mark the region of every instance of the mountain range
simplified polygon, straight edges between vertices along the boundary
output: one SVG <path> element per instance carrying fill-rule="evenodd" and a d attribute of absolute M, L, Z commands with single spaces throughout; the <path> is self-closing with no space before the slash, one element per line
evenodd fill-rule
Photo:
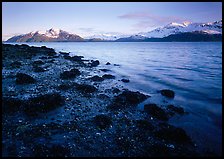
<path fill-rule="evenodd" d="M 128 36 L 126 35 L 119 35 L 105 34 L 95 35 L 84 38 L 76 34 L 69 33 L 60 29 L 56 29 L 52 28 L 48 30 L 44 31 L 38 31 L 32 32 L 25 34 L 11 37 L 5 42 L 73 42 L 104 41 L 112 41 L 127 42 L 152 41 L 150 42 L 157 41 L 222 41 L 222 20 L 217 21 L 210 23 L 197 23 L 187 22 L 179 23 L 173 22 L 163 27 L 160 27 L 148 32 L 140 32 L 140 33 Z"/>

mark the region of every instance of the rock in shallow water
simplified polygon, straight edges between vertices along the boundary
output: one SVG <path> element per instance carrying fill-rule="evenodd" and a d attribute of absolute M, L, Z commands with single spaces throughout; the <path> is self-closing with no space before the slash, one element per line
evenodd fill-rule
<path fill-rule="evenodd" d="M 169 105 L 168 104 L 167 109 L 171 111 L 179 114 L 182 115 L 185 113 L 184 109 L 181 107 L 177 107 L 173 105 Z"/>
<path fill-rule="evenodd" d="M 16 78 L 16 84 L 31 84 L 36 82 L 36 80 L 32 77 L 29 75 L 22 73 L 17 73 Z"/>
<path fill-rule="evenodd" d="M 75 86 L 77 90 L 81 91 L 83 93 L 91 93 L 96 91 L 98 89 L 94 87 L 94 86 L 86 84 L 76 84 Z"/>
<path fill-rule="evenodd" d="M 108 106 L 108 108 L 114 110 L 124 108 L 130 107 L 132 105 L 136 105 L 148 98 L 149 96 L 143 94 L 139 92 L 134 92 L 126 90 L 120 94 L 117 97 L 116 95 L 111 105 Z"/>
<path fill-rule="evenodd" d="M 169 119 L 168 116 L 164 110 L 156 105 L 157 104 L 147 104 L 145 105 L 144 106 L 144 110 L 148 113 L 153 117 L 158 118 L 156 119 L 167 121 Z"/>
<path fill-rule="evenodd" d="M 165 89 L 163 90 L 161 90 L 160 93 L 164 96 L 165 96 L 169 98 L 174 98 L 175 94 L 175 92 L 171 90 Z"/>
<path fill-rule="evenodd" d="M 100 77 L 96 75 L 90 78 L 89 79 L 93 81 L 100 82 L 101 82 L 105 79 L 101 77 Z"/>
<path fill-rule="evenodd" d="M 115 79 L 115 76 L 114 76 L 110 74 L 104 74 L 102 77 L 105 79 Z"/>
<path fill-rule="evenodd" d="M 128 79 L 121 79 L 122 82 L 127 83 L 131 81 Z"/>

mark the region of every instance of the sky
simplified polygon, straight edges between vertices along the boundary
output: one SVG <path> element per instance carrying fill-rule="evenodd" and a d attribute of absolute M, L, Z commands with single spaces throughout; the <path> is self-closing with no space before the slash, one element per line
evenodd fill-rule
<path fill-rule="evenodd" d="M 23 34 L 39 30 L 47 30 L 51 28 L 57 28 L 84 37 L 96 34 L 131 34 L 150 31 L 158 27 L 161 27 L 172 22 L 182 22 L 186 21 L 195 22 L 213 22 L 222 19 L 222 2 L 2 2 L 2 40 L 5 40 L 15 35 Z"/>

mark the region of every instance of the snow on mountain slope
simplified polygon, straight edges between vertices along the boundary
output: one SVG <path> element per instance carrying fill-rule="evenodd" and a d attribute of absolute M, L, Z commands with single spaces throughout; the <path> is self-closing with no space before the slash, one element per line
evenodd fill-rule
<path fill-rule="evenodd" d="M 106 34 L 97 34 L 90 36 L 84 37 L 87 39 L 94 39 L 109 40 L 116 40 L 120 38 L 129 36 L 131 35 L 116 35 L 110 34 L 104 33 Z"/>
<path fill-rule="evenodd" d="M 175 34 L 184 32 L 188 32 L 201 31 L 205 32 L 209 34 L 222 34 L 222 20 L 218 21 L 216 21 L 212 23 L 194 23 L 188 22 L 178 23 L 174 23 L 174 22 L 167 25 L 163 27 L 158 28 L 151 31 L 150 32 L 140 33 L 138 35 L 150 38 L 154 37 L 159 38 L 165 37 L 171 35 L 171 34 Z"/>

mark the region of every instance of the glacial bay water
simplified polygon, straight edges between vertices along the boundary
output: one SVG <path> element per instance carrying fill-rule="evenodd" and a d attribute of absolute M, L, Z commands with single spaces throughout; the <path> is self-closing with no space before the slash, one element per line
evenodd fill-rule
<path fill-rule="evenodd" d="M 216 42 L 158 42 L 75 42 L 53 42 L 45 43 L 24 43 L 33 46 L 46 46 L 54 49 L 57 51 L 70 52 L 70 55 L 81 55 L 85 57 L 85 59 L 98 59 L 101 64 L 97 67 L 111 69 L 109 73 L 115 75 L 117 80 L 124 78 L 128 78 L 131 82 L 127 83 L 121 83 L 124 87 L 135 91 L 139 91 L 152 96 L 147 102 L 152 102 L 163 105 L 165 100 L 172 104 L 183 107 L 189 114 L 182 116 L 171 118 L 169 122 L 177 126 L 184 128 L 196 143 L 196 146 L 202 147 L 202 151 L 213 152 L 221 154 L 222 144 L 222 42 Z M 170 89 L 175 91 L 175 98 L 170 100 L 160 95 L 157 91 L 163 89 Z M 104 65 L 109 61 L 112 65 Z M 142 104 L 137 108 L 142 109 Z"/>

